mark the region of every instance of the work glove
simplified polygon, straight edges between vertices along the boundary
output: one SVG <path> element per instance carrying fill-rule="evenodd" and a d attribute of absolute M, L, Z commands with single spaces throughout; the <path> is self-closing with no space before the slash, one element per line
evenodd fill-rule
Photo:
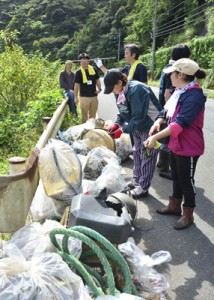
<path fill-rule="evenodd" d="M 143 155 L 143 151 L 144 153 L 144 154 L 146 158 L 150 158 L 151 156 L 150 151 L 150 147 L 149 149 L 145 140 L 143 143 L 142 151 L 141 151 Z M 157 140 L 154 145 L 154 149 L 159 149 L 161 145 Z"/>
<path fill-rule="evenodd" d="M 114 131 L 109 133 L 113 139 L 117 139 L 120 138 L 120 137 L 123 132 L 121 128 L 118 129 Z"/>
<path fill-rule="evenodd" d="M 110 132 L 108 133 L 112 133 L 119 128 L 119 124 L 116 123 L 110 127 L 108 131 Z"/>
<path fill-rule="evenodd" d="M 99 68 L 103 67 L 103 64 L 101 59 L 97 58 L 96 59 L 95 57 L 94 62 L 97 66 Z"/>

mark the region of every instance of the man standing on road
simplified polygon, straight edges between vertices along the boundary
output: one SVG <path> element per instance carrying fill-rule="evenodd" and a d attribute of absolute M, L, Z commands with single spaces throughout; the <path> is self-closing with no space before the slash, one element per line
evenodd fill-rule
<path fill-rule="evenodd" d="M 129 80 L 136 80 L 143 83 L 147 84 L 147 70 L 142 61 L 138 59 L 140 54 L 139 48 L 137 45 L 133 44 L 127 44 L 129 45 L 125 45 L 125 59 L 128 64 L 128 65 L 124 67 L 121 71 L 127 75 Z"/>
<path fill-rule="evenodd" d="M 121 72 L 126 74 L 127 75 L 129 80 L 136 80 L 143 83 L 147 84 L 147 70 L 143 63 L 138 59 L 140 54 L 140 52 L 139 47 L 135 44 L 128 44 L 124 46 L 125 52 L 125 59 L 128 64 L 123 68 L 122 68 Z M 105 74 L 108 70 L 105 66 L 104 67 L 101 59 L 97 58 L 94 61 L 98 68 L 100 68 L 103 73 Z"/>
<path fill-rule="evenodd" d="M 76 117 L 78 117 L 77 111 L 76 109 L 76 105 L 74 101 L 74 79 L 75 75 L 74 72 L 70 71 L 72 70 L 72 62 L 71 60 L 67 60 L 65 63 L 65 70 L 61 72 L 59 78 L 59 82 L 60 88 L 63 88 L 64 90 L 65 95 L 69 96 L 68 97 L 68 101 L 69 109 L 71 114 L 75 114 Z"/>
<path fill-rule="evenodd" d="M 89 57 L 86 53 L 82 53 L 79 55 L 80 65 L 80 69 L 77 70 L 75 77 L 74 93 L 75 97 L 74 99 L 76 104 L 80 101 L 80 107 L 82 115 L 82 123 L 84 123 L 90 118 L 96 118 L 96 115 L 98 107 L 98 100 L 97 96 L 101 89 L 101 84 L 99 78 L 98 72 L 93 66 L 89 65 Z M 79 94 L 79 100 L 77 99 Z"/>

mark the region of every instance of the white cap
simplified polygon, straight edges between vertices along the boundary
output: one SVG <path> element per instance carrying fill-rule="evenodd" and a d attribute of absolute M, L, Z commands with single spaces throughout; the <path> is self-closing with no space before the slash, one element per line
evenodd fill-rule
<path fill-rule="evenodd" d="M 193 76 L 200 68 L 198 64 L 194 61 L 188 58 L 183 58 L 174 62 L 172 66 L 170 66 L 162 71 L 167 74 L 176 71 L 183 73 L 187 75 Z"/>

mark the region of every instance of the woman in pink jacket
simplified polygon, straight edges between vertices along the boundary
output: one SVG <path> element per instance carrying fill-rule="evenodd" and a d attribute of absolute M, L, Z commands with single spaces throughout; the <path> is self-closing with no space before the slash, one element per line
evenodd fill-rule
<path fill-rule="evenodd" d="M 162 138 L 169 136 L 169 142 L 168 146 L 171 152 L 170 162 L 173 182 L 173 192 L 169 199 L 167 207 L 157 210 L 158 214 L 182 215 L 173 228 L 178 230 L 186 228 L 194 222 L 193 213 L 195 206 L 195 196 L 194 175 L 198 159 L 204 152 L 204 143 L 203 130 L 205 103 L 206 99 L 201 88 L 194 80 L 195 77 L 201 79 L 206 76 L 205 72 L 199 68 L 198 64 L 192 60 L 187 58 L 183 58 L 178 60 L 171 66 L 164 70 L 165 73 L 171 73 L 172 85 L 176 88 L 173 94 L 158 117 L 151 129 L 149 135 L 150 137 L 145 141 L 145 145 L 149 148 L 153 148 L 156 141 Z M 166 117 L 170 120 L 168 127 L 160 132 L 160 126 L 164 121 Z M 183 210 L 180 208 L 183 200 Z"/>

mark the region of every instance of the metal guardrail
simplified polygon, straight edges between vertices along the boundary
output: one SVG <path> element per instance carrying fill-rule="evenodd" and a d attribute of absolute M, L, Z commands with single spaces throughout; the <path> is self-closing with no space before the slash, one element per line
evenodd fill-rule
<path fill-rule="evenodd" d="M 35 147 L 32 151 L 28 159 L 27 164 L 24 170 L 19 173 L 14 175 L 10 175 L 0 176 L 0 232 L 13 232 L 24 226 L 28 215 L 32 200 L 37 188 L 39 180 L 38 163 L 38 157 L 41 150 L 46 144 L 49 138 L 55 138 L 65 116 L 67 109 L 67 99 L 65 99 L 56 110 L 54 114 L 41 136 Z"/>

